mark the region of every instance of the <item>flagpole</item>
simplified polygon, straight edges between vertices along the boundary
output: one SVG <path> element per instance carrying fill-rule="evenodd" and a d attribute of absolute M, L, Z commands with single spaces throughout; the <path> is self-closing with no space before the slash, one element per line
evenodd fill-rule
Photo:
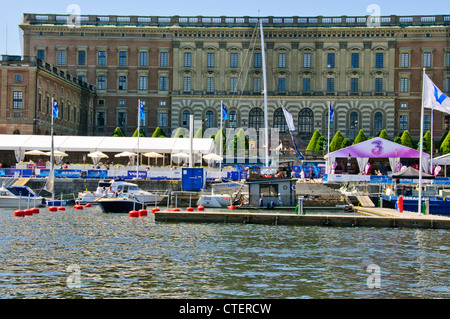
<path fill-rule="evenodd" d="M 222 156 L 223 150 L 223 102 L 221 99 L 220 112 L 220 140 L 219 155 L 221 158 L 219 164 L 220 162 L 219 169 L 220 175 L 221 177 L 222 165 L 222 160 L 223 154 Z"/>
<path fill-rule="evenodd" d="M 54 99 L 52 96 L 52 105 L 51 124 L 51 174 L 54 174 Z M 54 204 L 54 187 L 52 190 L 52 194 L 53 206 Z"/>
<path fill-rule="evenodd" d="M 260 20 L 261 45 L 262 66 L 263 72 L 263 80 L 264 88 L 263 92 L 264 96 L 264 114 L 265 136 L 265 166 L 269 168 L 269 144 L 268 123 L 268 110 L 267 103 L 268 105 L 267 98 L 267 77 L 266 72 L 265 49 L 264 38 L 263 23 L 261 18 Z"/>
<path fill-rule="evenodd" d="M 330 173 L 330 159 L 328 155 L 330 152 L 330 135 L 331 117 L 331 101 L 328 101 L 328 114 L 329 112 L 328 121 L 328 126 L 327 145 L 327 153 L 326 170 L 326 174 L 329 175 Z"/>
<path fill-rule="evenodd" d="M 423 137 L 424 115 L 424 100 L 425 82 L 426 70 L 427 69 L 423 68 L 423 83 L 422 96 L 421 113 L 420 134 L 421 137 L 420 142 L 420 147 L 419 168 L 419 182 L 418 203 L 418 212 L 419 216 L 421 214 L 422 198 L 422 168 L 423 146 Z"/>
<path fill-rule="evenodd" d="M 138 112 L 137 110 L 138 118 L 137 116 L 138 121 L 137 138 L 137 157 L 136 162 L 137 160 L 136 171 L 136 179 L 138 179 L 139 167 L 139 147 L 140 129 L 140 122 L 141 118 L 140 109 L 140 104 L 141 102 L 139 98 L 138 100 Z"/>

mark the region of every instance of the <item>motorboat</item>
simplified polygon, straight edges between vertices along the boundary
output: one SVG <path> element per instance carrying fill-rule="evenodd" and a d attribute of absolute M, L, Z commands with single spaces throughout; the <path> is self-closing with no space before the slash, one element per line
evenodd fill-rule
<path fill-rule="evenodd" d="M 115 198 L 119 196 L 125 197 L 129 195 L 133 195 L 139 202 L 146 203 L 158 203 L 166 196 L 163 194 L 155 193 L 142 190 L 137 184 L 123 181 L 118 181 L 113 180 L 109 181 L 100 181 L 96 190 L 97 191 L 91 192 L 87 191 L 79 193 L 76 202 L 82 205 L 89 203 L 96 204 L 100 199 L 107 198 Z"/>
<path fill-rule="evenodd" d="M 144 209 L 147 206 L 132 196 L 122 196 L 114 198 L 110 197 L 100 198 L 97 203 L 101 210 L 105 213 L 128 213 L 132 210 Z"/>
<path fill-rule="evenodd" d="M 201 195 L 197 202 L 197 206 L 201 206 L 215 208 L 227 207 L 231 205 L 231 195 L 225 194 L 214 194 L 208 195 L 205 194 Z"/>
<path fill-rule="evenodd" d="M 46 206 L 46 199 L 40 196 L 27 186 L 5 186 L 3 185 L 0 189 L 0 208 L 7 208 L 28 207 L 42 207 Z"/>
<path fill-rule="evenodd" d="M 433 215 L 450 215 L 450 200 L 442 197 L 436 196 L 430 197 L 422 197 L 422 203 L 421 208 L 428 198 L 429 204 L 429 213 Z M 403 196 L 403 211 L 418 212 L 418 196 Z M 400 196 L 396 196 L 382 195 L 383 202 L 383 206 L 390 208 L 397 208 L 398 202 Z"/>

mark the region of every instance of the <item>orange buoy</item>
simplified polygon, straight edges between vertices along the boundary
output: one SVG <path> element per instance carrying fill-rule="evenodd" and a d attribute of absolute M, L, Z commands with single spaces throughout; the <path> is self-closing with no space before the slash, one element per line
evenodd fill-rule
<path fill-rule="evenodd" d="M 33 215 L 33 210 L 31 209 L 26 209 L 25 211 L 24 209 L 24 214 L 25 216 L 29 216 Z"/>
<path fill-rule="evenodd" d="M 401 214 L 403 211 L 403 198 L 401 195 L 398 199 L 398 204 L 397 202 L 398 210 Z"/>
<path fill-rule="evenodd" d="M 32 208 L 33 214 L 39 214 L 40 210 L 39 212 L 39 208 L 35 207 L 36 208 Z"/>
<path fill-rule="evenodd" d="M 21 210 L 18 210 L 14 211 L 14 216 L 17 217 L 24 217 L 25 215 L 25 211 Z"/>
<path fill-rule="evenodd" d="M 178 208 L 174 208 L 172 211 L 176 212 L 181 210 Z"/>
<path fill-rule="evenodd" d="M 204 209 L 205 209 L 203 205 L 201 205 L 197 207 L 197 211 L 204 211 Z"/>
<path fill-rule="evenodd" d="M 146 209 L 142 209 L 138 210 L 139 217 L 147 216 L 148 213 Z"/>
<path fill-rule="evenodd" d="M 233 205 L 232 205 L 230 206 L 229 207 L 230 210 L 234 210 L 237 208 Z"/>
<path fill-rule="evenodd" d="M 65 211 L 65 207 L 61 206 L 56 209 L 59 211 Z"/>
<path fill-rule="evenodd" d="M 76 206 L 75 204 L 73 208 L 76 210 L 83 210 L 83 206 L 78 204 Z"/>
<path fill-rule="evenodd" d="M 139 217 L 139 215 L 138 211 L 133 210 L 129 212 L 129 217 L 132 218 Z"/>
<path fill-rule="evenodd" d="M 187 206 L 186 211 L 191 212 L 195 211 L 194 210 L 193 207 L 188 207 Z"/>
<path fill-rule="evenodd" d="M 57 207 L 53 206 L 50 206 L 48 210 L 50 211 L 48 212 L 53 212 L 57 211 Z"/>
<path fill-rule="evenodd" d="M 88 203 L 84 206 L 88 208 L 92 206 L 91 203 Z"/>

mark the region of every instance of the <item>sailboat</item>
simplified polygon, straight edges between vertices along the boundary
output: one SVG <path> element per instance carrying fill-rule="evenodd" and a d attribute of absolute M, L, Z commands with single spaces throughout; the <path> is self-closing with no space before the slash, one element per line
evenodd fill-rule
<path fill-rule="evenodd" d="M 52 98 L 52 106 L 51 129 L 51 167 L 50 172 L 45 185 L 43 188 L 52 194 L 52 199 L 46 199 L 46 206 L 66 206 L 70 201 L 62 199 L 62 195 L 60 200 L 55 200 L 54 184 L 55 180 L 54 171 L 54 140 L 53 123 L 53 119 L 58 117 L 58 102 Z"/>

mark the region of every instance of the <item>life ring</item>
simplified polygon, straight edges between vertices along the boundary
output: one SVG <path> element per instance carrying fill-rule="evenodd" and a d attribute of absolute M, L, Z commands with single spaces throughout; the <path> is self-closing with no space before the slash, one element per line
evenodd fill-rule
<path fill-rule="evenodd" d="M 294 192 L 296 190 L 296 186 L 294 183 L 291 187 L 291 188 Z"/>

